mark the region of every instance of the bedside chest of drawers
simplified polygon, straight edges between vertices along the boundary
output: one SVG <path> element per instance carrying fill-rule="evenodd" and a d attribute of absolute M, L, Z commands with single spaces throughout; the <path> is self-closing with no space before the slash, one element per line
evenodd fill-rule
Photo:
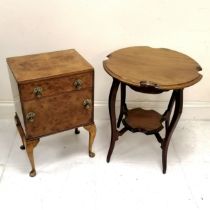
<path fill-rule="evenodd" d="M 79 133 L 78 127 L 82 126 L 89 131 L 89 156 L 94 158 L 95 154 L 92 151 L 92 147 L 95 136 L 96 130 L 94 122 L 94 69 L 75 49 L 61 51 L 7 58 L 7 62 L 9 67 L 9 73 L 15 104 L 16 113 L 15 116 L 16 125 L 20 134 L 23 144 L 20 149 L 26 149 L 28 157 L 30 161 L 32 169 L 30 173 L 32 177 L 36 175 L 35 165 L 34 161 L 33 152 L 34 147 L 38 144 L 40 138 L 52 134 L 70 129 L 75 129 L 75 134 Z"/>

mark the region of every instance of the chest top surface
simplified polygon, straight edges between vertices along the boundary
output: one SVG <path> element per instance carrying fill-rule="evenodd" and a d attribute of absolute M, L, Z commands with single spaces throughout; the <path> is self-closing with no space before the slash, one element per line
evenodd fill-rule
<path fill-rule="evenodd" d="M 21 56 L 15 57 L 7 58 L 7 63 L 15 78 L 18 83 L 25 83 L 31 81 L 56 77 L 91 71 L 94 69 L 77 51 L 73 49 L 58 51 L 46 53 L 37 54 Z"/>
<path fill-rule="evenodd" d="M 203 76 L 197 72 L 203 70 L 198 63 L 194 60 L 188 56 L 178 52 L 171 50 L 162 48 L 140 47 L 129 47 L 115 51 L 109 55 L 108 54 L 108 59 L 104 61 L 104 67 L 108 74 L 115 78 L 128 84 L 140 87 L 141 86 L 152 86 L 159 89 L 166 90 L 175 89 L 179 89 L 190 86 L 198 82 Z"/>

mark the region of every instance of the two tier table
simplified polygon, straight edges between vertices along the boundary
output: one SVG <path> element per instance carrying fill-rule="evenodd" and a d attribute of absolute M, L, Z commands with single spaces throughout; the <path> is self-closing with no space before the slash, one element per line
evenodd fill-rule
<path fill-rule="evenodd" d="M 136 46 L 120 49 L 108 55 L 108 59 L 103 62 L 104 68 L 109 75 L 114 79 L 111 88 L 109 98 L 109 109 L 111 125 L 111 142 L 107 157 L 107 162 L 109 162 L 115 145 L 115 141 L 127 131 L 136 132 L 142 132 L 148 135 L 154 135 L 159 143 L 161 144 L 163 173 L 166 173 L 167 163 L 167 156 L 170 140 L 181 115 L 183 107 L 183 92 L 184 88 L 191 86 L 198 82 L 203 76 L 198 72 L 202 70 L 199 64 L 187 55 L 169 49 L 161 48 L 156 48 Z M 128 109 L 126 103 L 126 86 L 130 87 L 132 90 L 148 94 L 159 94 L 166 91 L 172 90 L 172 94 L 166 110 L 162 115 L 154 110 L 145 110 L 141 108 Z M 118 121 L 116 121 L 115 105 L 117 92 L 120 84 L 121 86 L 121 103 Z M 165 126 L 165 133 L 163 138 L 159 133 Z M 119 129 L 121 122 L 124 126 L 120 131 Z"/>

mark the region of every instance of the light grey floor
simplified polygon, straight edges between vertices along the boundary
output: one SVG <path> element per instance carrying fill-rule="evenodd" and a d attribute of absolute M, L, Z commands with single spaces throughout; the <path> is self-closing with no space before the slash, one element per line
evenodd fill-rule
<path fill-rule="evenodd" d="M 172 139 L 169 149 L 167 174 L 163 175 L 161 171 L 161 153 L 160 146 L 153 136 L 148 136 L 138 133 L 134 134 L 126 133 L 116 144 L 112 159 L 108 165 L 105 161 L 110 141 L 110 126 L 108 121 L 96 121 L 97 129 L 97 134 L 94 146 L 96 157 L 92 159 L 88 157 L 87 152 L 88 133 L 82 128 L 80 135 L 75 135 L 73 131 L 69 131 L 54 135 L 42 138 L 35 151 L 35 159 L 37 172 L 37 176 L 33 178 L 28 177 L 30 166 L 25 151 L 21 151 L 19 148 L 21 140 L 16 130 L 13 120 L 0 120 L 0 207 L 2 210 L 13 209 L 28 209 L 32 210 L 53 209 L 93 210 L 122 209 L 140 210 L 141 209 L 177 209 L 210 209 L 210 121 L 180 121 Z"/>

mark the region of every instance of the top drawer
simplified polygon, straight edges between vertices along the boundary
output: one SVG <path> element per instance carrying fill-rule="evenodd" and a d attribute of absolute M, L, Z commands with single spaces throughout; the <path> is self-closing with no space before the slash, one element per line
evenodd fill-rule
<path fill-rule="evenodd" d="M 87 73 L 79 74 L 68 76 L 64 76 L 57 78 L 52 78 L 39 81 L 37 81 L 25 84 L 22 84 L 19 86 L 20 96 L 23 101 L 30 100 L 36 99 L 47 96 L 57 95 L 58 94 L 75 90 L 79 90 L 91 87 L 93 87 L 93 76 L 94 72 L 89 72 Z"/>

